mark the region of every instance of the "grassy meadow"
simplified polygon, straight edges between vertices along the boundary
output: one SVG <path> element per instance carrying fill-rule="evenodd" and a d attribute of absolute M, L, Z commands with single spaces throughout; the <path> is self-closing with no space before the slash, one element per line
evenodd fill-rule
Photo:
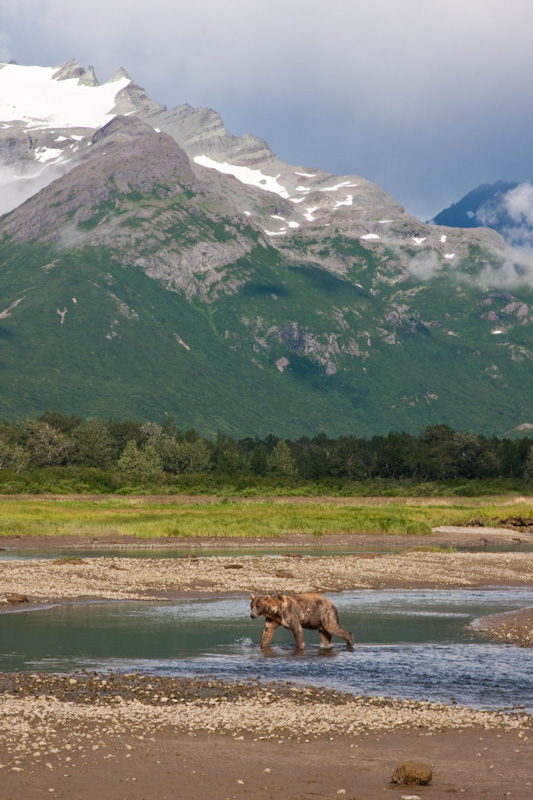
<path fill-rule="evenodd" d="M 430 536 L 432 527 L 440 525 L 466 525 L 474 519 L 483 521 L 486 526 L 496 526 L 500 520 L 510 516 L 533 516 L 533 497 L 463 498 L 327 498 L 320 499 L 290 498 L 251 500 L 207 498 L 203 501 L 166 498 L 104 496 L 90 499 L 54 498 L 40 496 L 31 498 L 5 497 L 0 499 L 0 537 L 129 535 L 142 539 L 159 538 L 186 539 L 198 536 L 225 538 L 274 538 L 292 534 L 306 534 L 321 538 L 330 534 L 385 534 Z"/>

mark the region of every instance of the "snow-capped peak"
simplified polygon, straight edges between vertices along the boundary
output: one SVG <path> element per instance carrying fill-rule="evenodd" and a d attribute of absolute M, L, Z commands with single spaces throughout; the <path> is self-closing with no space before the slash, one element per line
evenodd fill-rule
<path fill-rule="evenodd" d="M 90 85 L 79 76 L 68 78 L 62 77 L 61 67 L 22 66 L 14 64 L 0 64 L 0 122 L 7 128 L 11 122 L 21 121 L 27 129 L 66 128 L 98 128 L 107 123 L 114 115 L 114 108 L 118 94 L 132 82 L 125 72 L 119 73 L 106 83 L 101 85 Z"/>

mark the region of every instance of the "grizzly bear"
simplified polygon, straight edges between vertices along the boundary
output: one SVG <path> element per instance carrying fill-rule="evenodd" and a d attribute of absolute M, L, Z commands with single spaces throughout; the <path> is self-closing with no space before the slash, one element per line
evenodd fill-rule
<path fill-rule="evenodd" d="M 260 644 L 262 648 L 269 646 L 274 632 L 280 625 L 291 630 L 294 636 L 297 648 L 303 649 L 305 645 L 303 634 L 303 629 L 318 630 L 323 647 L 331 648 L 332 634 L 344 639 L 351 649 L 354 645 L 354 638 L 352 633 L 341 628 L 339 624 L 338 611 L 334 604 L 320 593 L 301 593 L 303 594 L 266 596 L 256 595 L 251 594 L 251 618 L 255 619 L 261 615 L 265 615 L 265 624 Z"/>

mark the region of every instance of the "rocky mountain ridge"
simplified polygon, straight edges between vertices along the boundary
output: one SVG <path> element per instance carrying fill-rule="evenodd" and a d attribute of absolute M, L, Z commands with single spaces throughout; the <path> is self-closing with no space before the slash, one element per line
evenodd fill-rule
<path fill-rule="evenodd" d="M 174 416 L 204 432 L 300 434 L 304 431 L 368 435 L 393 428 L 415 431 L 434 421 L 491 433 L 512 429 L 530 418 L 527 396 L 533 352 L 533 300 L 526 265 L 495 231 L 478 228 L 469 230 L 425 224 L 412 217 L 382 189 L 357 175 L 334 176 L 320 170 L 285 165 L 260 138 L 228 134 L 216 112 L 184 105 L 170 111 L 154 101 L 122 70 L 101 86 L 93 74 L 72 61 L 54 69 L 4 65 L 0 70 L 0 159 L 4 159 L 3 202 L 10 184 L 23 184 L 26 197 L 0 219 L 0 370 L 12 391 L 0 403 L 0 412 L 9 417 L 49 408 L 89 415 Z M 39 84 L 48 102 L 42 113 L 12 87 Z"/>

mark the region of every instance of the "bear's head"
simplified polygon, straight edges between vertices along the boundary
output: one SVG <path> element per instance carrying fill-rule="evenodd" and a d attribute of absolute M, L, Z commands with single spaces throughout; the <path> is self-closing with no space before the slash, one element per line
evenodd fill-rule
<path fill-rule="evenodd" d="M 273 617 L 279 613 L 280 609 L 280 597 L 264 596 L 251 594 L 251 609 L 250 615 L 253 620 L 262 615 L 266 617 Z"/>

